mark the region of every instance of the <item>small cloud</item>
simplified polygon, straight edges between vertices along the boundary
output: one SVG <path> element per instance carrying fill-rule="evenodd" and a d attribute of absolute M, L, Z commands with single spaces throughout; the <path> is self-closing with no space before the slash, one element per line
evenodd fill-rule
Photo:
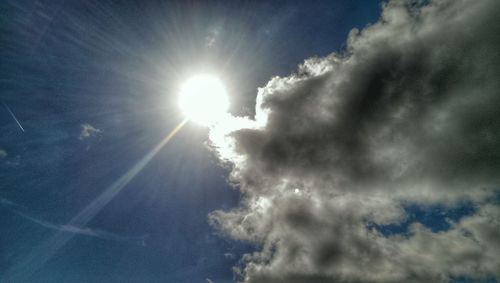
<path fill-rule="evenodd" d="M 220 33 L 220 29 L 218 28 L 214 28 L 210 30 L 205 38 L 205 42 L 207 47 L 211 48 L 215 46 Z"/>
<path fill-rule="evenodd" d="M 21 159 L 19 155 L 18 155 L 16 156 L 12 158 L 6 159 L 5 163 L 4 161 L 4 165 L 10 167 L 16 167 L 20 165 L 21 163 Z M 0 156 L 0 158 L 7 157 L 5 156 Z"/>
<path fill-rule="evenodd" d="M 102 130 L 98 129 L 87 123 L 83 123 L 85 124 L 81 124 L 81 133 L 80 131 L 79 139 L 82 140 L 92 137 L 94 137 L 102 133 Z"/>
<path fill-rule="evenodd" d="M 235 255 L 231 253 L 227 252 L 229 253 L 224 253 L 224 257 L 227 259 L 234 259 L 235 257 Z"/>
<path fill-rule="evenodd" d="M 6 151 L 2 149 L 0 149 L 0 158 L 4 158 L 8 155 Z"/>
<path fill-rule="evenodd" d="M 211 279 L 207 278 L 206 279 L 207 283 L 214 283 Z"/>
<path fill-rule="evenodd" d="M 15 206 L 16 204 L 9 200 L 4 198 L 0 197 L 0 206 L 9 207 Z"/>

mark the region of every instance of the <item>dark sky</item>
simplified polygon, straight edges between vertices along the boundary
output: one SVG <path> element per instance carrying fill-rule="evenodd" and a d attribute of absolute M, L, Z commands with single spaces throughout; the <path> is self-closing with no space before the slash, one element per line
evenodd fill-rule
<path fill-rule="evenodd" d="M 379 1 L 7 1 L 0 3 L 0 282 L 247 282 L 493 282 L 500 277 L 498 230 L 498 173 L 500 167 L 498 105 L 499 22 L 492 17 L 500 6 L 489 0 L 477 5 L 472 1 L 391 1 L 386 7 Z M 163 148 L 150 153 L 184 118 L 177 107 L 179 85 L 190 75 L 207 72 L 217 73 L 225 83 L 231 100 L 231 114 L 257 120 L 264 111 L 267 123 L 263 128 L 242 127 L 227 134 L 234 140 L 233 154 L 246 159 L 225 158 L 206 128 L 189 122 Z M 426 250 L 431 241 L 437 248 Z"/>

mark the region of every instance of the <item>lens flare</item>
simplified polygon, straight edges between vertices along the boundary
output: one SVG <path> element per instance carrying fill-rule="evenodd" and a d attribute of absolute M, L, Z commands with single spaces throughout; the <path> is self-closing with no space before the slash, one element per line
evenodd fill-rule
<path fill-rule="evenodd" d="M 181 87 L 179 98 L 179 106 L 186 118 L 201 125 L 209 126 L 223 119 L 227 113 L 229 106 L 229 102 L 226 90 L 222 81 L 214 76 L 205 74 L 195 76 L 187 80 Z"/>

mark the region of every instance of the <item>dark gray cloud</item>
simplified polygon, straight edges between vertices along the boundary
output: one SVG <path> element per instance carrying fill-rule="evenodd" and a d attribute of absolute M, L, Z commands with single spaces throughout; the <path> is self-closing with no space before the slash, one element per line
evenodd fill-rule
<path fill-rule="evenodd" d="M 209 217 L 214 226 L 235 239 L 261 243 L 262 251 L 244 256 L 239 273 L 242 282 L 446 282 L 453 276 L 477 277 L 500 276 L 499 208 L 488 199 L 495 194 L 500 183 L 500 68 L 500 22 L 497 18 L 500 8 L 499 1 L 438 0 L 425 5 L 412 1 L 390 1 L 384 6 L 381 20 L 365 29 L 351 31 L 345 53 L 306 60 L 297 73 L 286 77 L 275 77 L 258 92 L 255 121 L 225 131 L 226 139 L 218 137 L 224 129 L 213 129 L 212 140 L 221 157 L 232 165 L 231 180 L 241 188 L 244 198 L 240 207 L 232 211 L 216 211 Z M 405 218 L 404 203 L 456 205 L 465 199 L 478 206 L 477 213 L 452 224 L 450 231 L 435 233 L 418 224 L 412 225 L 408 235 L 387 237 L 368 227 L 366 223 L 397 223 Z"/>

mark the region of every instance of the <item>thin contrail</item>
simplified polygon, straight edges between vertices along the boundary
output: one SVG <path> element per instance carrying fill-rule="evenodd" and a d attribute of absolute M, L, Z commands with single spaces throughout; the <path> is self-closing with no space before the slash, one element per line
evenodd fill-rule
<path fill-rule="evenodd" d="M 27 212 L 25 208 L 7 199 L 0 197 L 0 206 L 5 208 L 27 220 L 32 222 L 45 228 L 63 232 L 99 238 L 107 240 L 126 241 L 135 241 L 144 240 L 147 236 L 124 236 L 106 231 L 98 229 L 94 229 L 85 227 L 77 227 L 66 225 L 55 224 L 36 217 Z"/>
<path fill-rule="evenodd" d="M 22 126 L 10 108 L 6 103 L 3 103 L 4 106 L 7 110 L 18 125 L 23 132 L 25 132 L 24 128 Z"/>
<path fill-rule="evenodd" d="M 175 135 L 186 123 L 187 119 L 180 123 L 156 146 L 138 162 L 123 175 L 106 189 L 93 201 L 72 219 L 68 222 L 67 226 L 78 228 L 82 228 L 98 214 L 102 209 L 106 205 L 143 169 L 149 162 Z M 5 280 L 5 282 L 24 282 L 58 251 L 62 247 L 74 236 L 72 234 L 59 231 L 38 246 L 33 248 L 31 252 L 23 259 L 12 266 L 1 279 Z"/>

